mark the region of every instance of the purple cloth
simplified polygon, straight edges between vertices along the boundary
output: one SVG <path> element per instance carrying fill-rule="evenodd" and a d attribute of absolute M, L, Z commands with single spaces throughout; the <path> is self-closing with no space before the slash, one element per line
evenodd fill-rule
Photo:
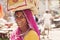
<path fill-rule="evenodd" d="M 37 26 L 36 21 L 35 22 L 31 11 L 32 10 L 27 9 L 25 10 L 23 10 L 25 15 L 28 22 L 32 27 L 32 29 L 34 29 L 37 33 L 40 37 L 40 33 Z M 23 40 L 23 37 L 17 35 L 20 35 L 20 29 L 18 27 L 10 36 L 10 40 Z"/>
<path fill-rule="evenodd" d="M 19 26 L 15 31 L 11 32 L 13 33 L 11 34 L 9 39 L 12 40 L 23 40 L 21 36 L 18 35 L 20 35 L 20 31 Z"/>
<path fill-rule="evenodd" d="M 24 12 L 28 21 L 28 22 L 32 27 L 38 34 L 39 36 L 40 34 L 40 33 L 37 26 L 36 22 L 33 17 L 31 10 L 27 9 L 25 10 L 24 11 Z"/>

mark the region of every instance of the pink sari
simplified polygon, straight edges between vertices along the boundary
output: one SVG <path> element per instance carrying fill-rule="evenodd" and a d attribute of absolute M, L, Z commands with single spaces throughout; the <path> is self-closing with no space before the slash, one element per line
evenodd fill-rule
<path fill-rule="evenodd" d="M 40 33 L 37 26 L 36 21 L 35 22 L 31 11 L 32 10 L 27 9 L 25 10 L 23 10 L 27 20 L 30 25 L 31 25 L 32 29 L 34 29 L 37 33 L 40 38 Z M 20 35 L 20 29 L 18 27 L 10 36 L 10 40 L 23 40 L 23 37 L 21 36 L 17 36 Z"/>

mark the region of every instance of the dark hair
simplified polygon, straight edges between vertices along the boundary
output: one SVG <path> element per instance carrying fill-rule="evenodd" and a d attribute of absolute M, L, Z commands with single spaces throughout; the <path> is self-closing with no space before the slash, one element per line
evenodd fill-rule
<path fill-rule="evenodd" d="M 22 10 L 17 10 L 19 11 L 15 11 L 14 16 L 15 16 L 17 12 L 22 12 L 24 14 Z"/>
<path fill-rule="evenodd" d="M 46 13 L 49 13 L 49 11 L 46 11 Z"/>

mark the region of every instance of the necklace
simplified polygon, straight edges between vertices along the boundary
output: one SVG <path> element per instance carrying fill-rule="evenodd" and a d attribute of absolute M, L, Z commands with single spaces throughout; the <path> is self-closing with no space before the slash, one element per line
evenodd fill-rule
<path fill-rule="evenodd" d="M 29 32 L 30 28 L 27 30 L 27 31 L 17 36 L 23 36 L 27 34 Z"/>

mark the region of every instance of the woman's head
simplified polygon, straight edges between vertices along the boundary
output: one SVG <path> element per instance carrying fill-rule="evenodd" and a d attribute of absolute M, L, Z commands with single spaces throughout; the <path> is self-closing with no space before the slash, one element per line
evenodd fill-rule
<path fill-rule="evenodd" d="M 14 15 L 15 17 L 16 22 L 19 27 L 22 27 L 27 25 L 27 21 L 23 11 L 16 11 Z"/>
<path fill-rule="evenodd" d="M 35 30 L 38 34 L 39 36 L 40 34 L 40 33 L 37 26 L 36 22 L 34 20 L 31 10 L 27 9 L 25 10 L 22 11 L 23 16 L 25 14 L 24 18 L 25 16 L 24 21 L 26 22 L 22 23 L 21 27 L 22 26 L 23 26 L 27 24 L 28 26 L 27 21 L 29 24 L 30 25 L 32 25 L 28 27 L 30 27 Z M 16 14 L 17 16 L 17 10 L 15 13 L 15 19 L 17 23 L 16 17 L 17 19 Z M 19 10 L 18 12 L 20 12 Z M 24 12 L 23 13 L 23 11 L 24 11 Z M 27 19 L 29 20 L 26 20 Z M 18 22 L 19 22 L 19 21 L 18 20 Z"/>

